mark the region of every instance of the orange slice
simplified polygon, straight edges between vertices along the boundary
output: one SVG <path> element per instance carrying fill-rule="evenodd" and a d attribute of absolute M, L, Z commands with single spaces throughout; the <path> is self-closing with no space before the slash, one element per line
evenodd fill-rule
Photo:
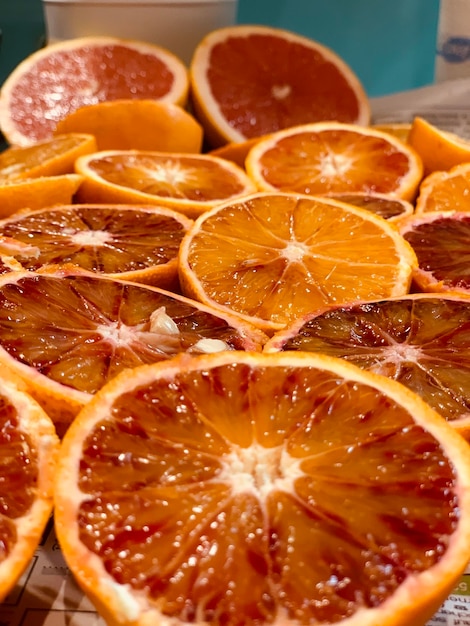
<path fill-rule="evenodd" d="M 241 349 L 260 350 L 266 339 L 264 334 L 233 316 L 215 311 L 211 308 L 178 295 L 156 288 L 99 276 L 73 268 L 65 268 L 38 273 L 17 271 L 0 276 L 0 364 L 24 380 L 28 390 L 51 416 L 61 435 L 82 406 L 87 403 L 96 391 L 123 369 L 168 358 L 183 351 L 200 352 Z"/>
<path fill-rule="evenodd" d="M 317 42 L 284 29 L 257 25 L 236 25 L 211 31 L 200 43 L 194 53 L 190 69 L 191 94 L 195 112 L 205 129 L 209 144 L 215 147 L 231 141 L 241 141 L 295 125 L 326 120 L 336 120 L 349 123 L 368 124 L 370 119 L 370 107 L 368 98 L 358 78 L 349 66 L 334 52 Z"/>
<path fill-rule="evenodd" d="M 56 176 L 42 176 L 37 178 L 4 180 L 0 182 L 0 219 L 9 216 L 22 209 L 37 209 L 71 203 L 83 180 L 82 176 L 75 174 L 65 174 Z"/>
<path fill-rule="evenodd" d="M 311 194 L 338 193 L 342 192 L 385 193 L 410 201 L 415 197 L 423 172 L 420 158 L 411 147 L 389 134 L 370 128 L 334 122 L 321 122 L 294 127 L 274 133 L 269 137 L 258 142 L 249 152 L 245 163 L 247 172 L 260 190 L 277 190 Z"/>
<path fill-rule="evenodd" d="M 54 481 L 59 448 L 59 441 L 55 432 L 53 423 L 36 402 L 8 377 L 3 369 L 0 381 L 0 448 L 1 470 L 0 505 L 1 514 L 0 533 L 0 602 L 4 600 L 6 595 L 11 591 L 29 564 L 42 537 L 43 532 L 52 512 Z"/>
<path fill-rule="evenodd" d="M 255 191 L 255 185 L 241 168 L 224 159 L 204 154 L 186 154 L 131 150 L 129 151 L 102 151 L 76 159 L 75 171 L 84 177 L 78 196 L 78 201 L 85 203 L 107 203 L 156 204 L 177 210 L 191 217 L 195 217 L 223 201 L 233 199 Z"/>
<path fill-rule="evenodd" d="M 470 161 L 470 142 L 455 134 L 441 129 L 420 117 L 416 117 L 413 121 L 409 134 L 408 141 L 411 146 L 417 151 L 421 158 L 424 166 L 424 171 L 426 175 L 434 171 L 447 170 L 456 165 Z"/>
<path fill-rule="evenodd" d="M 407 295 L 397 298 L 352 304 L 315 312 L 295 322 L 288 328 L 276 334 L 265 346 L 265 351 L 308 351 L 342 358 L 362 368 L 394 379 L 403 384 L 419 395 L 465 437 L 470 439 L 470 343 L 468 332 L 470 325 L 470 296 L 451 294 L 428 294 Z"/>
<path fill-rule="evenodd" d="M 71 112 L 57 123 L 55 133 L 67 133 L 71 132 L 90 133 L 95 136 L 99 150 L 124 150 L 131 149 L 176 152 L 201 152 L 203 131 L 201 126 L 190 113 L 174 103 L 145 99 L 140 100 L 130 99 L 123 99 L 98 103 L 93 105 L 84 106 Z"/>
<path fill-rule="evenodd" d="M 21 243 L 16 250 L 11 246 L 4 251 L 18 260 L 24 269 L 36 271 L 48 265 L 69 263 L 81 268 L 106 276 L 150 284 L 161 287 L 177 289 L 177 257 L 182 237 L 192 224 L 191 220 L 177 212 L 160 207 L 147 207 L 119 205 L 82 205 L 76 204 L 32 211 L 23 211 L 0 221 L 0 251 L 4 242 L 10 240 Z"/>
<path fill-rule="evenodd" d="M 413 204 L 400 198 L 392 197 L 386 194 L 375 193 L 349 192 L 343 193 L 329 194 L 327 196 L 335 199 L 358 207 L 363 208 L 392 222 L 397 221 L 402 218 L 413 214 L 414 210 Z"/>
<path fill-rule="evenodd" d="M 65 133 L 48 140 L 42 141 L 26 147 L 9 147 L 0 153 L 0 185 L 8 181 L 45 176 L 52 176 L 73 173 L 75 160 L 82 155 L 95 152 L 97 148 L 95 137 L 91 134 L 77 133 Z"/>
<path fill-rule="evenodd" d="M 470 213 L 449 212 L 427 213 L 408 218 L 399 223 L 400 232 L 413 249 L 417 257 L 418 265 L 413 274 L 414 281 L 421 290 L 437 292 L 456 291 L 470 294 L 470 284 L 468 243 L 470 239 Z"/>
<path fill-rule="evenodd" d="M 445 171 L 437 171 L 425 177 L 420 186 L 419 193 L 416 203 L 415 212 L 419 214 L 430 212 L 434 212 L 451 211 L 455 210 L 461 212 L 470 211 L 470 199 L 468 193 L 470 185 L 470 163 L 463 163 Z"/>
<path fill-rule="evenodd" d="M 190 623 L 211 626 L 243 624 L 295 626 L 299 624 L 424 626 L 455 586 L 467 564 L 470 535 L 470 449 L 467 443 L 420 398 L 395 381 L 363 371 L 341 360 L 305 353 L 259 354 L 227 353 L 181 358 L 128 371 L 107 385 L 83 410 L 63 440 L 55 493 L 56 528 L 59 542 L 69 567 L 107 624 L 129 626 L 170 623 L 176 626 Z"/>
<path fill-rule="evenodd" d="M 277 192 L 257 194 L 218 206 L 197 219 L 184 237 L 180 248 L 179 269 L 182 290 L 188 295 L 202 302 L 236 314 L 269 332 L 279 329 L 316 308 L 351 301 L 405 294 L 410 286 L 412 269 L 417 265 L 411 248 L 398 233 L 397 229 L 382 219 L 365 210 L 330 199 Z"/>
<path fill-rule="evenodd" d="M 90 36 L 50 44 L 31 54 L 16 67 L 3 83 L 0 98 L 0 129 L 10 144 L 25 145 L 51 137 L 58 121 L 79 107 L 117 99 L 154 99 L 183 105 L 187 99 L 189 84 L 188 72 L 182 61 L 164 48 L 145 42 L 126 40 L 112 37 Z"/>

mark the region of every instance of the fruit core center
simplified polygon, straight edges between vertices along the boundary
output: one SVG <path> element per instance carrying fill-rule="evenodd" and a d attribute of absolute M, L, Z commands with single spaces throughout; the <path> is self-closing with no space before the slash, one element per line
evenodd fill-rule
<path fill-rule="evenodd" d="M 421 359 L 422 355 L 421 349 L 417 346 L 401 343 L 397 343 L 384 348 L 383 353 L 389 362 L 401 362 L 405 361 L 412 362 L 417 362 Z"/>
<path fill-rule="evenodd" d="M 290 85 L 286 84 L 282 84 L 284 85 L 274 85 L 271 89 L 271 93 L 274 99 L 277 100 L 283 100 L 287 98 L 291 93 L 292 90 Z"/>
<path fill-rule="evenodd" d="M 306 253 L 308 252 L 308 248 L 303 244 L 299 242 L 289 242 L 286 246 L 283 251 L 283 255 L 287 260 L 292 262 L 297 261 L 301 261 Z"/>
<path fill-rule="evenodd" d="M 144 173 L 149 179 L 160 183 L 164 183 L 173 186 L 177 186 L 188 180 L 188 172 L 180 167 L 178 164 L 167 162 L 164 166 L 151 169 L 144 169 Z"/>
<path fill-rule="evenodd" d="M 334 178 L 346 174 L 352 167 L 352 162 L 351 158 L 344 154 L 329 153 L 329 154 L 323 156 L 321 160 L 321 175 L 328 178 Z"/>
<path fill-rule="evenodd" d="M 76 244 L 80 246 L 99 246 L 103 245 L 108 242 L 111 238 L 110 234 L 105 231 L 98 230 L 96 231 L 82 231 L 76 232 L 71 236 L 71 240 Z"/>
<path fill-rule="evenodd" d="M 233 493 L 249 492 L 264 500 L 270 491 L 274 490 L 293 491 L 293 481 L 304 473 L 299 468 L 299 460 L 295 459 L 288 454 L 283 446 L 268 448 L 258 444 L 253 444 L 247 448 L 234 447 L 230 453 L 224 456 L 223 461 L 222 476 L 218 476 L 224 481 L 231 484 Z"/>

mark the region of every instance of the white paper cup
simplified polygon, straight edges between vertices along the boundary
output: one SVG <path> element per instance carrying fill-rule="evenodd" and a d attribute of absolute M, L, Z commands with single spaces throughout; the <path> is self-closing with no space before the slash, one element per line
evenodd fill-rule
<path fill-rule="evenodd" d="M 237 0 L 62 0 L 43 0 L 47 42 L 52 43 L 63 40 L 86 36 L 104 35 L 145 41 L 159 45 L 173 52 L 185 63 L 189 64 L 195 47 L 206 34 L 215 29 L 233 24 L 236 22 Z"/>

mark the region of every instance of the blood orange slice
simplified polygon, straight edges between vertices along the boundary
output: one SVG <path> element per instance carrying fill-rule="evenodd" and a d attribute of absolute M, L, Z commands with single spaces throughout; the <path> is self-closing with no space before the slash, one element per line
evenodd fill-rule
<path fill-rule="evenodd" d="M 230 352 L 196 357 L 185 356 L 126 372 L 105 386 L 84 409 L 64 437 L 55 494 L 56 528 L 64 556 L 77 579 L 109 625 L 140 626 L 154 624 L 232 626 L 243 624 L 271 625 L 424 626 L 456 584 L 468 562 L 470 535 L 470 449 L 467 443 L 420 398 L 395 381 L 366 372 L 339 359 L 305 353 L 259 354 Z"/>
<path fill-rule="evenodd" d="M 302 125 L 279 131 L 260 141 L 250 149 L 245 162 L 247 172 L 260 190 L 278 190 L 312 194 L 343 193 L 355 192 L 388 194 L 409 201 L 414 200 L 423 174 L 423 169 L 420 157 L 411 147 L 388 133 L 352 124 L 343 124 L 336 122 L 318 122 L 320 123 Z"/>
<path fill-rule="evenodd" d="M 420 290 L 437 292 L 456 291 L 470 294 L 469 253 L 470 231 L 470 213 L 447 211 L 425 213 L 407 218 L 399 223 L 400 232 L 416 253 L 418 264 L 413 273 L 413 278 Z"/>
<path fill-rule="evenodd" d="M 467 331 L 470 326 L 470 296 L 453 294 L 411 294 L 403 297 L 348 305 L 312 313 L 274 336 L 265 346 L 265 351 L 309 351 L 343 358 L 362 368 L 390 377 L 405 385 L 418 394 L 463 435 L 470 438 L 470 338 Z"/>
<path fill-rule="evenodd" d="M 30 55 L 16 67 L 3 84 L 0 97 L 0 129 L 10 144 L 25 145 L 51 136 L 58 121 L 79 107 L 105 101 L 127 98 L 140 99 L 155 99 L 180 104 L 185 104 L 189 85 L 188 72 L 182 61 L 167 50 L 153 44 L 110 37 L 95 36 L 73 39 L 48 45 Z"/>
<path fill-rule="evenodd" d="M 209 143 L 214 147 L 232 141 L 241 141 L 295 125 L 326 120 L 335 120 L 349 123 L 368 124 L 370 117 L 369 101 L 359 80 L 350 67 L 331 50 L 315 41 L 283 29 L 256 25 L 236 25 L 212 31 L 202 40 L 194 53 L 190 69 L 191 94 L 196 114 L 205 128 Z"/>
<path fill-rule="evenodd" d="M 9 239 L 24 245 L 5 249 L 6 253 L 16 258 L 24 269 L 36 271 L 48 265 L 72 264 L 80 268 L 106 276 L 150 284 L 167 288 L 177 289 L 177 258 L 182 238 L 192 224 L 190 220 L 180 213 L 161 207 L 147 207 L 119 205 L 76 205 L 65 205 L 34 211 L 22 211 L 0 221 L 0 251 L 2 242 Z"/>
<path fill-rule="evenodd" d="M 2 371 L 0 382 L 0 573 L 0 603 L 12 589 L 30 562 L 39 543 L 43 532 L 52 512 L 53 500 L 53 487 L 59 448 L 59 441 L 55 432 L 53 423 L 36 402 Z"/>
<path fill-rule="evenodd" d="M 24 380 L 28 390 L 46 410 L 61 434 L 78 411 L 103 385 L 123 369 L 168 358 L 183 351 L 196 352 L 242 349 L 259 350 L 266 339 L 265 335 L 237 318 L 172 293 L 156 288 L 99 276 L 72 267 L 35 273 L 18 271 L 0 276 L 0 364 Z"/>
<path fill-rule="evenodd" d="M 371 192 L 367 193 L 357 192 L 348 193 L 344 193 L 328 194 L 328 196 L 340 201 L 348 203 L 358 207 L 363 208 L 392 222 L 397 221 L 405 217 L 412 215 L 414 211 L 414 207 L 411 202 L 385 194 Z"/>

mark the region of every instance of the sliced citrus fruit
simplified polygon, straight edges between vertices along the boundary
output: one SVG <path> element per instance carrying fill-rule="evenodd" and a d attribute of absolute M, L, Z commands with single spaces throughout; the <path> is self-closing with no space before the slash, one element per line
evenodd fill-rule
<path fill-rule="evenodd" d="M 4 180 L 0 181 L 0 219 L 23 209 L 36 209 L 53 206 L 59 204 L 68 204 L 72 202 L 77 191 L 82 183 L 83 177 L 76 174 L 66 174 L 55 176 L 42 176 L 37 178 Z"/>
<path fill-rule="evenodd" d="M 469 252 L 470 230 L 470 213 L 449 212 L 427 213 L 404 219 L 399 225 L 400 232 L 413 249 L 417 257 L 418 263 L 413 275 L 413 279 L 421 290 L 435 292 L 456 291 L 470 294 Z"/>
<path fill-rule="evenodd" d="M 325 120 L 336 120 L 349 123 L 368 124 L 370 119 L 369 100 L 358 78 L 349 66 L 336 53 L 317 42 L 287 30 L 261 25 L 236 25 L 211 31 L 196 47 L 190 67 L 191 96 L 195 112 L 205 129 L 208 142 L 213 147 L 232 141 L 241 141 L 295 125 Z"/>
<path fill-rule="evenodd" d="M 466 140 L 458 135 L 441 129 L 420 117 L 416 117 L 413 121 L 409 134 L 408 141 L 411 146 L 416 150 L 421 157 L 426 175 L 435 171 L 447 170 L 456 165 L 470 161 L 470 141 Z"/>
<path fill-rule="evenodd" d="M 43 176 L 52 176 L 73 173 L 75 160 L 82 155 L 96 152 L 97 146 L 95 138 L 92 134 L 76 133 L 66 133 L 44 141 L 38 142 L 30 146 L 22 146 L 18 147 L 10 146 L 0 153 L 0 184 L 10 181 Z"/>
<path fill-rule="evenodd" d="M 412 294 L 396 298 L 352 304 L 315 312 L 295 322 L 287 329 L 276 334 L 265 346 L 265 351 L 308 351 L 343 358 L 364 369 L 393 378 L 417 393 L 466 438 L 470 438 L 470 340 L 468 332 L 470 325 L 470 296 L 446 294 L 423 294 Z"/>
<path fill-rule="evenodd" d="M 71 112 L 57 123 L 55 133 L 63 133 L 76 132 L 93 134 L 96 139 L 98 150 L 124 150 L 131 149 L 176 152 L 200 152 L 202 147 L 203 131 L 201 126 L 191 114 L 180 106 L 173 103 L 147 99 L 120 99 L 81 107 Z"/>
<path fill-rule="evenodd" d="M 0 364 L 24 380 L 29 392 L 40 403 L 56 424 L 58 432 L 62 433 L 78 411 L 102 385 L 123 369 L 168 358 L 182 351 L 205 352 L 229 349 L 260 349 L 266 339 L 265 335 L 234 316 L 226 315 L 182 296 L 156 288 L 104 277 L 76 269 L 65 267 L 40 273 L 18 271 L 0 276 Z"/>
<path fill-rule="evenodd" d="M 293 127 L 279 131 L 260 141 L 249 151 L 245 163 L 247 172 L 260 190 L 277 190 L 311 194 L 336 193 L 340 192 L 385 193 L 410 201 L 414 199 L 423 174 L 421 160 L 412 148 L 390 134 L 367 127 L 335 122 L 321 122 Z"/>
<path fill-rule="evenodd" d="M 383 132 L 386 132 L 406 142 L 408 141 L 409 134 L 411 127 L 411 123 L 406 122 L 391 122 L 387 123 L 373 124 L 372 127 Z"/>
<path fill-rule="evenodd" d="M 127 98 L 144 99 L 154 99 L 181 104 L 186 102 L 189 85 L 188 72 L 182 61 L 164 48 L 148 43 L 100 36 L 73 39 L 51 44 L 31 54 L 14 69 L 3 84 L 0 96 L 0 129 L 10 144 L 25 145 L 51 136 L 58 121 L 77 108 L 99 102 Z"/>
<path fill-rule="evenodd" d="M 371 193 L 355 192 L 345 193 L 328 194 L 328 197 L 360 207 L 370 211 L 392 222 L 413 214 L 414 210 L 413 204 L 400 198 L 392 197 L 390 195 L 370 192 Z"/>
<path fill-rule="evenodd" d="M 4 251 L 16 258 L 24 269 L 35 271 L 45 266 L 69 263 L 90 271 L 106 276 L 177 289 L 177 257 L 182 238 L 193 222 L 180 213 L 161 207 L 149 207 L 118 205 L 84 205 L 74 204 L 33 211 L 22 211 L 0 221 L 0 252 L 5 239 L 21 243 L 16 250 L 12 246 Z"/>
<path fill-rule="evenodd" d="M 52 512 L 53 500 L 53 487 L 59 448 L 59 442 L 53 424 L 50 419 L 35 401 L 17 384 L 6 376 L 6 372 L 2 370 L 0 381 L 0 471 L 1 479 L 0 500 L 0 602 L 4 600 L 6 595 L 11 591 L 29 564 L 42 537 L 43 532 Z"/>
<path fill-rule="evenodd" d="M 155 204 L 175 209 L 191 217 L 195 217 L 223 201 L 249 194 L 257 189 L 244 170 L 228 160 L 205 154 L 188 154 L 130 150 L 128 151 L 103 151 L 81 157 L 76 161 L 75 169 L 84 179 L 77 197 L 81 203 L 112 203 Z"/>
<path fill-rule="evenodd" d="M 470 180 L 470 163 L 463 163 L 454 167 L 449 170 L 434 172 L 425 177 L 420 186 L 415 208 L 416 213 L 451 211 L 455 210 L 463 212 L 470 211 L 470 200 L 469 196 Z"/>
<path fill-rule="evenodd" d="M 111 382 L 85 407 L 64 438 L 55 492 L 56 525 L 59 542 L 68 565 L 108 625 L 141 626 L 152 624 L 260 625 L 341 624 L 352 626 L 424 626 L 455 586 L 467 564 L 470 535 L 470 448 L 463 438 L 414 393 L 392 380 L 366 372 L 341 360 L 305 353 L 254 354 L 227 353 L 176 359 L 132 370 Z"/>
<path fill-rule="evenodd" d="M 196 220 L 184 237 L 180 248 L 179 269 L 182 290 L 193 298 L 239 315 L 269 332 L 283 327 L 297 318 L 319 307 L 351 301 L 404 294 L 409 290 L 412 269 L 417 264 L 412 250 L 393 225 L 365 210 L 330 199 L 278 192 L 274 193 L 259 193 L 216 207 Z"/>

